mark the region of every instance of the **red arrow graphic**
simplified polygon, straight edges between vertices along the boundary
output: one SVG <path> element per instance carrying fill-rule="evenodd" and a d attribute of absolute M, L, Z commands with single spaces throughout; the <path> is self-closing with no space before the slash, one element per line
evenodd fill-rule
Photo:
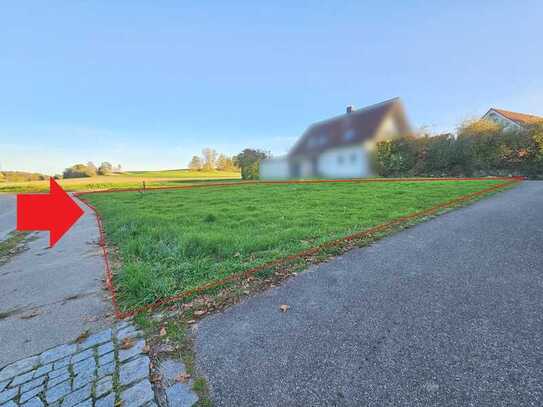
<path fill-rule="evenodd" d="M 83 211 L 74 201 L 56 182 L 53 178 L 50 178 L 50 194 L 17 194 L 17 225 L 16 229 L 20 231 L 35 231 L 37 230 L 50 232 L 50 247 L 53 247 L 58 241 L 84 213 Z"/>

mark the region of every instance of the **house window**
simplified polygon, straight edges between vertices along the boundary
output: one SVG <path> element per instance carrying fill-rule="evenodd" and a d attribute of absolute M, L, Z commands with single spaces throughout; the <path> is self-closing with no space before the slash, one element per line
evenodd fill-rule
<path fill-rule="evenodd" d="M 343 164 L 344 159 L 342 155 L 339 155 L 337 158 L 338 164 Z"/>
<path fill-rule="evenodd" d="M 354 153 L 353 152 L 350 156 L 350 160 L 352 164 L 353 163 L 356 162 L 357 158 L 356 154 Z"/>

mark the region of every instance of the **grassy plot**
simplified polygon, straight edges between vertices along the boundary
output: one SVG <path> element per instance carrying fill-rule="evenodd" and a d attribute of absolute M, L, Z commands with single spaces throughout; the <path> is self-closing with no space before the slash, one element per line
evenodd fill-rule
<path fill-rule="evenodd" d="M 116 193 L 92 194 L 84 196 L 102 215 L 108 243 L 113 246 L 119 264 L 114 271 L 119 300 L 122 307 L 128 309 L 151 302 L 229 275 L 371 227 L 411 213 L 429 208 L 454 198 L 484 189 L 503 182 L 494 180 L 478 181 L 384 182 L 368 183 L 339 183 L 267 185 L 263 184 L 140 193 Z"/>

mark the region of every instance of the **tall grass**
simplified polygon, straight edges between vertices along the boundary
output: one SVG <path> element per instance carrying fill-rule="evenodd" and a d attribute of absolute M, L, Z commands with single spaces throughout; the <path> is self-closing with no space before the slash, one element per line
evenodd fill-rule
<path fill-rule="evenodd" d="M 85 196 L 98 210 L 103 217 L 108 243 L 115 247 L 121 265 L 114 271 L 121 304 L 128 308 L 148 303 L 232 274 L 368 228 L 463 195 L 489 187 L 500 181 L 456 181 L 408 182 L 251 185 L 141 193 L 93 194 Z"/>

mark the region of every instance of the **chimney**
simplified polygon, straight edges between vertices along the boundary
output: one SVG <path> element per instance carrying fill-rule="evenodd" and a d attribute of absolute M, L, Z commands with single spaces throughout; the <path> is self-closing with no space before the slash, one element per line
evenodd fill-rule
<path fill-rule="evenodd" d="M 352 113 L 352 112 L 354 109 L 355 108 L 351 105 L 347 105 L 346 109 L 346 113 L 348 114 Z"/>

